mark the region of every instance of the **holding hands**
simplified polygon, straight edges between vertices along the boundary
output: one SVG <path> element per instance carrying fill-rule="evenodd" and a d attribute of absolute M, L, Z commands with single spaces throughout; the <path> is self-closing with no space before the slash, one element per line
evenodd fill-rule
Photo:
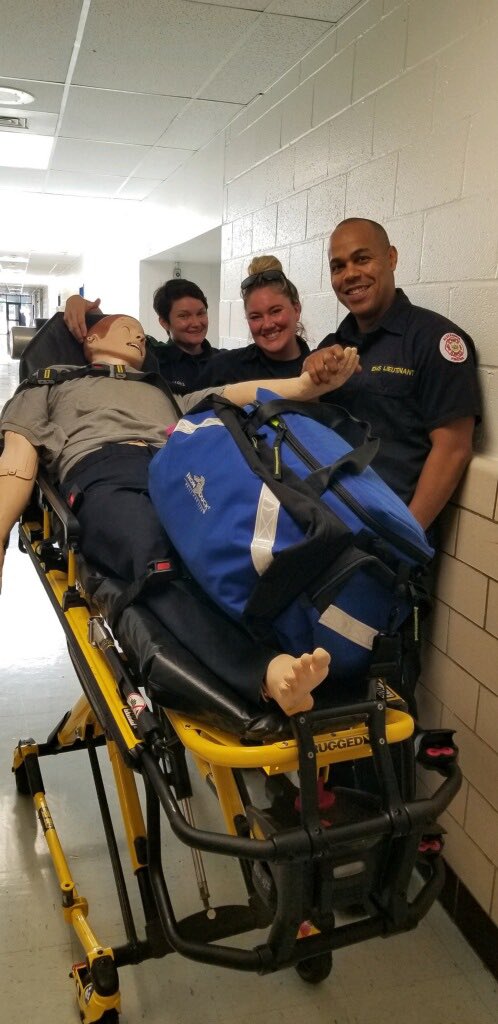
<path fill-rule="evenodd" d="M 345 377 L 333 385 L 333 388 L 340 387 L 353 373 L 361 371 L 358 357 L 356 364 L 351 371 L 347 373 L 349 365 L 347 353 L 357 352 L 356 348 L 343 348 L 338 343 L 328 347 L 314 351 L 305 360 L 303 366 L 303 373 L 307 372 L 316 386 L 329 382 L 333 377 L 347 372 Z"/>

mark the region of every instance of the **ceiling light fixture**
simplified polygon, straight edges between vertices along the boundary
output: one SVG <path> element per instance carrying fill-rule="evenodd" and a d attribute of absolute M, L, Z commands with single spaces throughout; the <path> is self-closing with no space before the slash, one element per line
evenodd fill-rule
<path fill-rule="evenodd" d="M 35 97 L 29 93 L 15 88 L 0 86 L 0 106 L 20 106 L 34 102 Z"/>
<path fill-rule="evenodd" d="M 43 136 L 4 131 L 0 130 L 0 166 L 20 168 L 39 169 L 44 170 L 48 167 L 53 140 L 51 136 Z"/>

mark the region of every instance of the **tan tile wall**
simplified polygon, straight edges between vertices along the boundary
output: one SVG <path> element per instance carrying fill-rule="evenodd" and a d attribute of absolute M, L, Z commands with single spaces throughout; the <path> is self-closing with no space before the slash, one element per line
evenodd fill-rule
<path fill-rule="evenodd" d="M 498 487 L 498 458 L 475 456 L 463 482 L 444 516 L 442 546 L 436 589 L 436 600 L 427 638 L 420 691 L 420 716 L 424 724 L 455 729 L 464 779 L 462 790 L 442 819 L 447 831 L 445 854 L 450 865 L 498 925 L 498 582 L 498 522 L 496 518 Z M 435 783 L 424 773 L 421 781 L 430 790 Z"/>

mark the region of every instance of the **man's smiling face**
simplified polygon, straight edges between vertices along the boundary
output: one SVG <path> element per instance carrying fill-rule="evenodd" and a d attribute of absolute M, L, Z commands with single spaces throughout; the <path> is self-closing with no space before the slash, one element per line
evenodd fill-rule
<path fill-rule="evenodd" d="M 119 315 L 102 318 L 94 327 L 89 329 L 85 345 L 85 355 L 90 362 L 125 363 L 135 369 L 141 369 L 145 355 L 145 334 L 142 326 L 135 318 L 124 315 Z"/>
<path fill-rule="evenodd" d="M 342 224 L 332 233 L 329 244 L 329 258 L 332 287 L 340 302 L 355 316 L 360 330 L 365 331 L 373 328 L 393 302 L 395 295 L 394 271 L 397 263 L 397 253 L 395 248 L 387 244 L 382 232 L 368 221 L 353 220 Z"/>

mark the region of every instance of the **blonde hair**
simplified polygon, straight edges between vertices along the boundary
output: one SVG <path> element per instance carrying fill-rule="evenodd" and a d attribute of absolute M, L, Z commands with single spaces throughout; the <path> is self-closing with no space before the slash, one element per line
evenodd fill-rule
<path fill-rule="evenodd" d="M 276 270 L 284 274 L 282 265 L 279 259 L 273 255 L 262 255 L 260 256 L 253 257 L 247 268 L 248 275 L 259 274 L 269 270 Z"/>
<path fill-rule="evenodd" d="M 282 264 L 276 256 L 269 254 L 253 257 L 247 268 L 248 275 L 257 277 L 254 281 L 246 287 L 240 290 L 246 307 L 246 300 L 251 293 L 259 288 L 264 287 L 269 283 L 288 298 L 293 304 L 300 303 L 299 293 L 295 285 L 288 279 L 283 270 Z M 281 278 L 270 282 L 265 282 L 264 278 L 258 279 L 259 275 L 263 275 L 266 271 L 275 271 L 281 274 Z"/>

